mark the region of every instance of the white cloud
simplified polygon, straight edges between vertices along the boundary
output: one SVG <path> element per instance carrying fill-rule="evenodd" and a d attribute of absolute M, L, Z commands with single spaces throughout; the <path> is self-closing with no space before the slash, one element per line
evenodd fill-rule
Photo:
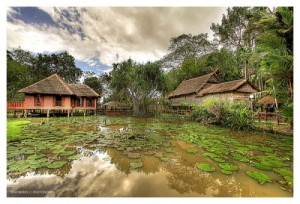
<path fill-rule="evenodd" d="M 136 61 L 141 62 L 152 61 L 160 59 L 166 53 L 170 38 L 186 33 L 198 34 L 202 32 L 210 32 L 209 27 L 212 22 L 217 22 L 221 20 L 222 13 L 225 12 L 225 8 L 102 8 L 93 7 L 91 8 L 55 8 L 45 7 L 41 8 L 50 15 L 57 26 L 46 26 L 27 24 L 20 20 L 11 22 L 7 22 L 7 44 L 8 48 L 14 48 L 19 46 L 23 49 L 29 50 L 35 52 L 52 52 L 66 50 L 77 59 L 85 62 L 92 66 L 96 65 L 96 59 L 107 65 L 131 58 Z M 62 29 L 66 25 L 73 30 L 72 34 L 66 29 Z M 15 11 L 9 9 L 8 15 L 12 15 Z"/>

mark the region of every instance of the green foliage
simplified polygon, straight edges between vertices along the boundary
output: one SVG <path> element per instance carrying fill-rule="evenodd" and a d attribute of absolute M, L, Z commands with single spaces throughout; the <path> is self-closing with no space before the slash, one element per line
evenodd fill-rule
<path fill-rule="evenodd" d="M 253 120 L 251 116 L 251 111 L 242 101 L 236 102 L 229 102 L 221 100 L 216 100 L 212 99 L 204 102 L 201 106 L 195 107 L 193 112 L 191 116 L 192 120 L 204 123 L 221 125 L 237 130 L 248 130 L 252 128 L 252 124 Z"/>
<path fill-rule="evenodd" d="M 102 94 L 103 90 L 102 82 L 100 78 L 95 76 L 93 76 L 91 77 L 85 78 L 83 82 L 83 83 L 87 85 L 99 94 Z"/>
<path fill-rule="evenodd" d="M 263 183 L 267 182 L 271 183 L 270 177 L 267 175 L 263 173 L 252 171 L 247 171 L 246 174 L 250 177 L 256 180 L 261 184 L 265 184 Z"/>
<path fill-rule="evenodd" d="M 163 79 L 162 72 L 159 65 L 160 64 L 147 62 L 146 64 L 138 64 L 129 59 L 118 64 L 114 64 L 112 72 L 110 74 L 111 79 L 110 82 L 110 86 L 113 90 L 114 93 L 118 93 L 125 98 L 121 98 L 132 102 L 134 115 L 145 115 L 147 114 L 146 110 L 150 100 L 148 99 L 154 98 L 155 94 L 159 91 L 163 91 Z"/>
<path fill-rule="evenodd" d="M 215 171 L 215 167 L 209 164 L 205 163 L 197 163 L 196 166 L 197 168 L 203 171 L 210 172 L 211 172 Z"/>

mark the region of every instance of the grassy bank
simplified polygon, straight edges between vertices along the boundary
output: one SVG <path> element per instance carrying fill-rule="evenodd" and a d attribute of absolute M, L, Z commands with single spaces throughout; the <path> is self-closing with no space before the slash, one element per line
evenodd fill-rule
<path fill-rule="evenodd" d="M 22 119 L 18 119 L 16 120 L 8 120 L 7 123 L 7 140 L 8 142 L 13 141 L 20 140 L 25 138 L 21 133 L 22 127 L 30 123 L 28 120 Z"/>

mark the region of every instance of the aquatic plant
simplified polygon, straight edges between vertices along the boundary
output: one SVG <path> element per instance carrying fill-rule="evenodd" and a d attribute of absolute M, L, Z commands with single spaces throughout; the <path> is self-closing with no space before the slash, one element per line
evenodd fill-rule
<path fill-rule="evenodd" d="M 52 170 L 52 168 L 57 169 L 55 168 L 60 168 L 66 164 L 68 162 L 64 161 L 54 161 L 54 162 L 47 166 L 47 168 L 51 168 Z"/>
<path fill-rule="evenodd" d="M 225 174 L 231 174 L 234 172 L 232 171 L 236 171 L 238 168 L 236 165 L 228 163 L 220 163 L 219 166 L 221 168 L 221 172 Z"/>
<path fill-rule="evenodd" d="M 215 171 L 215 167 L 210 164 L 206 163 L 197 163 L 196 166 L 198 169 L 208 172 L 212 172 Z"/>
<path fill-rule="evenodd" d="M 143 167 L 143 163 L 141 162 L 134 162 L 130 163 L 130 168 L 133 169 L 137 169 Z"/>
<path fill-rule="evenodd" d="M 271 182 L 270 177 L 267 175 L 263 173 L 252 171 L 247 171 L 246 174 L 250 177 L 258 181 L 258 183 L 263 184 L 266 182 L 272 183 Z"/>
<path fill-rule="evenodd" d="M 186 152 L 190 154 L 196 154 L 198 151 L 199 150 L 193 149 L 187 149 Z"/>

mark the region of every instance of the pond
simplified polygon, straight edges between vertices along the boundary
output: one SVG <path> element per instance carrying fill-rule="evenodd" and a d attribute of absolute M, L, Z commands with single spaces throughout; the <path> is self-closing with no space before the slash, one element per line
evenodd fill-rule
<path fill-rule="evenodd" d="M 29 118 L 30 123 L 23 126 L 21 134 L 27 139 L 7 143 L 7 197 L 13 197 L 293 197 L 293 138 L 288 136 L 273 135 L 265 133 L 233 131 L 213 126 L 205 126 L 174 116 L 146 118 L 92 116 L 88 117 L 54 118 Z"/>

